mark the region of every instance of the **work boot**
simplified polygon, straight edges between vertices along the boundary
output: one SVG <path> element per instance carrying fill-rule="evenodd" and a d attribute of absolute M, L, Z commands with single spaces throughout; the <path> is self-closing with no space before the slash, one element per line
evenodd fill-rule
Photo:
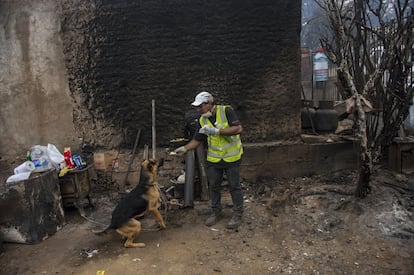
<path fill-rule="evenodd" d="M 237 229 L 238 227 L 241 223 L 242 219 L 242 215 L 238 214 L 233 214 L 232 218 L 230 220 L 227 225 L 227 229 Z"/>
<path fill-rule="evenodd" d="M 221 211 L 213 211 L 213 212 L 210 217 L 206 220 L 205 224 L 206 226 L 210 226 L 214 225 L 221 219 L 222 215 Z"/>

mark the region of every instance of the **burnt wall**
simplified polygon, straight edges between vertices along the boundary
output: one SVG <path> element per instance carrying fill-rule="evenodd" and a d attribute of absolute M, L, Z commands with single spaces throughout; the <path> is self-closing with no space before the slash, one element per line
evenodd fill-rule
<path fill-rule="evenodd" d="M 142 129 L 141 143 L 151 144 L 151 99 L 156 100 L 156 115 L 157 145 L 167 145 L 170 139 L 182 136 L 184 116 L 197 92 L 206 89 L 216 97 L 216 102 L 231 104 L 239 115 L 244 127 L 243 140 L 251 142 L 290 138 L 300 133 L 300 4 L 300 0 L 222 0 L 162 1 L 158 0 L 142 1 L 95 1 L 65 0 L 61 3 L 61 33 L 68 72 L 70 90 L 75 103 L 74 122 L 77 130 L 87 143 L 106 148 L 133 144 L 138 129 Z"/>

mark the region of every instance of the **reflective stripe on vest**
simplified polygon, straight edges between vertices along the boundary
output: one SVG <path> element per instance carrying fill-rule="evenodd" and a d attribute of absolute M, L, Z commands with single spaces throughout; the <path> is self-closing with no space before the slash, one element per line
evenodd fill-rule
<path fill-rule="evenodd" d="M 241 142 L 240 135 L 227 136 L 217 135 L 212 135 L 208 136 L 208 147 L 207 160 L 210 162 L 217 163 L 222 159 L 226 162 L 234 162 L 240 159 L 243 153 L 242 143 Z M 230 127 L 227 118 L 225 114 L 225 109 L 227 106 L 220 105 L 216 105 L 216 121 L 214 126 L 209 119 L 200 116 L 200 124 L 202 127 L 206 125 L 215 127 L 221 129 L 228 128 Z"/>

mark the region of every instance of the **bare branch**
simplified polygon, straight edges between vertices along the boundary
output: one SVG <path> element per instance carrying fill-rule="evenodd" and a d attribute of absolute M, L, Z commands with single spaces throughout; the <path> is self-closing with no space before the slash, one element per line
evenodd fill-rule
<path fill-rule="evenodd" d="M 410 0 L 394 0 L 392 9 L 385 1 L 352 0 L 354 1 L 318 0 L 320 7 L 324 9 L 327 14 L 333 39 L 321 38 L 321 44 L 325 50 L 329 59 L 337 65 L 338 71 L 338 79 L 344 89 L 343 95 L 354 97 L 357 108 L 356 117 L 357 129 L 356 133 L 360 141 L 360 176 L 357 193 L 363 195 L 367 193 L 372 164 L 372 160 L 380 160 L 381 153 L 392 141 L 408 113 L 408 109 L 411 103 L 413 94 L 413 86 L 411 78 L 412 68 L 414 18 Z M 371 99 L 376 109 L 376 113 L 367 117 L 361 105 L 361 97 Z"/>

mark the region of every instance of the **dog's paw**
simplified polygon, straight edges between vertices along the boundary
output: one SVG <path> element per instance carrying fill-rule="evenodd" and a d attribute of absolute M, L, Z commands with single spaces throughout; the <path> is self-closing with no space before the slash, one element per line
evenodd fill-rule
<path fill-rule="evenodd" d="M 125 242 L 124 245 L 125 248 L 134 248 L 139 247 L 137 248 L 142 248 L 146 247 L 145 243 L 139 243 L 129 242 Z"/>

